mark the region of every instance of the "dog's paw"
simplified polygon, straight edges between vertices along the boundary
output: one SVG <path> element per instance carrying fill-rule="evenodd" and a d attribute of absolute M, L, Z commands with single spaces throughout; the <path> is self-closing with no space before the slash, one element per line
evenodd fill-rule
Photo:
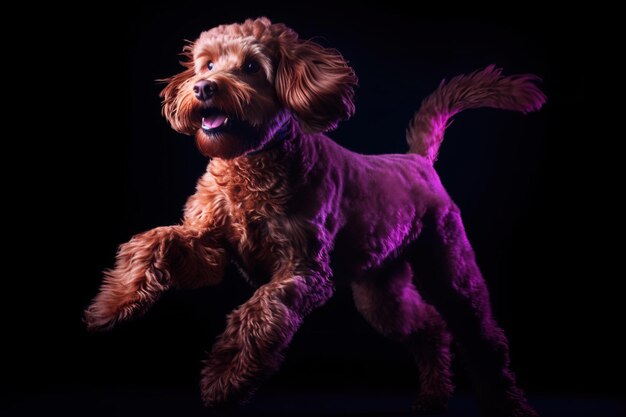
<path fill-rule="evenodd" d="M 220 350 L 213 352 L 205 363 L 205 366 L 202 372 L 200 384 L 201 398 L 205 407 L 215 408 L 223 410 L 231 409 L 245 402 L 252 396 L 255 385 L 249 374 L 250 369 L 246 369 L 247 364 L 236 360 L 236 353 L 231 351 Z"/>
<path fill-rule="evenodd" d="M 251 392 L 246 392 L 245 388 L 236 384 L 232 378 L 227 375 L 205 375 L 202 378 L 200 386 L 202 403 L 206 407 L 224 411 L 231 410 L 243 403 L 249 398 Z"/>
<path fill-rule="evenodd" d="M 121 305 L 117 305 L 96 300 L 84 312 L 84 321 L 89 332 L 98 332 L 110 330 L 119 323 L 127 320 L 131 317 L 141 315 L 140 307 L 140 303 L 126 303 Z"/>
<path fill-rule="evenodd" d="M 105 331 L 109 330 L 113 328 L 117 320 L 116 315 L 112 314 L 105 314 L 96 306 L 92 305 L 84 311 L 83 322 L 85 323 L 86 327 L 89 332 L 96 332 Z"/>
<path fill-rule="evenodd" d="M 127 296 L 123 298 L 117 297 L 112 297 L 109 292 L 103 292 L 98 295 L 84 312 L 84 320 L 88 331 L 95 332 L 111 330 L 115 326 L 122 322 L 125 322 L 131 319 L 143 316 L 147 310 L 147 307 L 151 304 L 136 296 Z"/>

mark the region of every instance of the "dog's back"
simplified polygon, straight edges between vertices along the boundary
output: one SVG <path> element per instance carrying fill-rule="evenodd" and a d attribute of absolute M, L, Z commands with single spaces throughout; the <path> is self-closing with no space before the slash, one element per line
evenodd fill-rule
<path fill-rule="evenodd" d="M 420 232 L 422 221 L 429 210 L 433 210 L 454 205 L 441 183 L 433 165 L 451 117 L 462 110 L 483 107 L 489 107 L 526 112 L 538 110 L 545 101 L 545 96 L 534 83 L 538 78 L 532 75 L 502 76 L 500 69 L 490 66 L 480 71 L 455 77 L 449 82 L 442 81 L 437 90 L 423 101 L 420 109 L 413 118 L 407 131 L 409 154 L 361 155 L 343 148 L 324 135 L 320 135 L 313 142 L 317 148 L 316 153 L 322 159 L 317 163 L 324 168 L 320 175 L 343 178 L 338 184 L 341 188 L 338 192 L 343 196 L 340 211 L 347 225 L 338 232 L 336 248 L 341 252 L 340 257 L 359 263 L 350 267 L 353 271 L 366 270 L 382 263 L 391 253 L 414 239 Z"/>

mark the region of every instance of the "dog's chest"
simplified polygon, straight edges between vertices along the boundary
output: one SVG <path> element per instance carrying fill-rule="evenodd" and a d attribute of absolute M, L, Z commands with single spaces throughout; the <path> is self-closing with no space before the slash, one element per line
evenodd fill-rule
<path fill-rule="evenodd" d="M 273 271 L 280 267 L 279 263 L 293 258 L 294 246 L 294 235 L 299 235 L 297 217 L 288 211 L 293 194 L 287 171 L 283 165 L 276 163 L 269 163 L 265 160 L 257 163 L 235 164 L 216 171 L 217 179 L 220 184 L 227 212 L 228 224 L 226 236 L 234 252 L 232 257 L 251 280 L 261 282 L 269 280 Z"/>

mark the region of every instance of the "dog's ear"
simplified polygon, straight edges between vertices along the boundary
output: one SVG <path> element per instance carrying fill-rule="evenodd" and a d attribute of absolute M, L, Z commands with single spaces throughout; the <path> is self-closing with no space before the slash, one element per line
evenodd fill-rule
<path fill-rule="evenodd" d="M 175 131 L 188 135 L 193 135 L 196 129 L 192 126 L 191 121 L 184 118 L 180 118 L 178 114 L 189 114 L 180 107 L 191 105 L 193 97 L 188 97 L 193 95 L 192 83 L 195 73 L 191 54 L 192 46 L 188 45 L 184 49 L 182 54 L 185 58 L 181 63 L 186 69 L 180 73 L 169 78 L 156 80 L 167 84 L 160 93 L 162 100 L 162 113 Z"/>
<path fill-rule="evenodd" d="M 296 116 L 304 130 L 310 132 L 322 132 L 336 128 L 339 121 L 349 118 L 354 112 L 354 89 L 357 84 L 357 79 L 353 70 L 338 51 L 326 48 L 314 42 L 296 40 L 282 46 L 280 59 L 276 75 L 276 86 L 277 94 L 282 104 Z"/>

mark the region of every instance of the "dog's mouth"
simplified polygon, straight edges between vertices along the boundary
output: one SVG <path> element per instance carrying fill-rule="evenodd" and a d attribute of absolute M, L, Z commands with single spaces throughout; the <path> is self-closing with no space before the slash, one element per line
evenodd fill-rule
<path fill-rule="evenodd" d="M 200 110 L 201 122 L 201 129 L 207 133 L 217 133 L 226 129 L 232 125 L 233 121 L 231 117 L 222 111 L 214 107 L 209 108 L 204 108 Z"/>
<path fill-rule="evenodd" d="M 195 136 L 197 145 L 202 154 L 211 157 L 222 157 L 231 158 L 242 154 L 249 149 L 254 148 L 260 139 L 261 131 L 244 119 L 240 119 L 232 114 L 213 106 L 207 106 L 196 109 L 198 110 L 194 115 L 196 124 L 199 128 Z"/>

